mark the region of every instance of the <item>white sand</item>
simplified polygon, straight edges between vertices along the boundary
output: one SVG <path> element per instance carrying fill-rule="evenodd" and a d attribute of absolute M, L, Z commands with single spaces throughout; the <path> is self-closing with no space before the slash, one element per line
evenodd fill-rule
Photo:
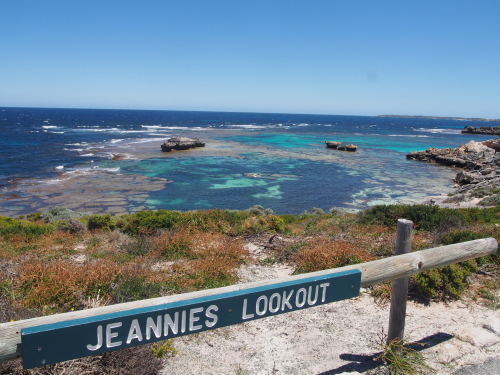
<path fill-rule="evenodd" d="M 371 363 L 369 359 L 359 363 L 363 358 L 355 356 L 371 355 L 379 351 L 381 332 L 387 329 L 389 306 L 379 306 L 364 290 L 358 298 L 289 313 L 175 339 L 173 344 L 179 352 L 173 359 L 166 359 L 162 374 L 238 374 L 242 375 L 287 374 L 315 374 L 366 373 Z M 405 340 L 418 341 L 434 335 L 445 340 L 422 351 L 428 363 L 437 374 L 451 374 L 462 366 L 481 363 L 492 357 L 500 357 L 500 337 L 482 326 L 486 325 L 493 326 L 500 321 L 500 313 L 476 304 L 459 301 L 448 304 L 434 302 L 429 306 L 408 302 Z M 286 265 L 263 266 L 258 264 L 247 264 L 239 271 L 243 281 L 270 279 L 292 273 L 292 268 Z M 258 261 L 265 256 L 263 249 L 253 244 L 246 246 Z M 478 338 L 473 346 L 469 337 L 471 332 Z"/>

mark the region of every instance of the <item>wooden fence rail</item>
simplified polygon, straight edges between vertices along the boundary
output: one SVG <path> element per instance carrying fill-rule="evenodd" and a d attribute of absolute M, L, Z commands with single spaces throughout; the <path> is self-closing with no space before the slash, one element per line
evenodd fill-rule
<path fill-rule="evenodd" d="M 234 285 L 218 288 L 131 302 L 106 306 L 90 309 L 46 316 L 0 324 L 0 361 L 20 356 L 21 329 L 30 327 L 76 319 L 94 317 L 100 315 L 140 308 L 181 301 L 223 293 L 239 291 L 274 284 L 278 282 L 290 282 L 325 275 L 330 273 L 351 270 L 361 270 L 361 286 L 364 287 L 409 276 L 426 270 L 496 253 L 498 246 L 497 242 L 493 237 L 433 248 L 395 256 L 364 263 L 333 269 L 291 276 L 285 278 Z"/>

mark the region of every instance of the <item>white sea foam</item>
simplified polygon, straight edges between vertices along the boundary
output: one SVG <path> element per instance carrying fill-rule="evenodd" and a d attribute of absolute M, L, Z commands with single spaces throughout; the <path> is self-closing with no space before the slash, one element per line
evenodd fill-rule
<path fill-rule="evenodd" d="M 151 125 L 141 125 L 142 128 L 149 129 L 140 132 L 144 132 L 154 131 L 169 130 L 176 130 L 195 131 L 206 130 L 209 128 L 205 127 L 197 127 L 177 126 L 171 126 Z"/>
<path fill-rule="evenodd" d="M 88 145 L 88 142 L 79 142 L 81 143 L 76 143 L 64 144 L 67 146 L 84 146 Z"/>
<path fill-rule="evenodd" d="M 62 165 L 58 166 L 56 166 L 55 169 L 58 170 L 63 170 L 64 168 L 64 166 Z"/>
<path fill-rule="evenodd" d="M 406 134 L 408 135 L 400 134 L 390 134 L 386 136 L 395 137 L 402 137 L 419 138 L 424 138 L 429 137 L 431 136 L 425 135 L 418 135 Z"/>
<path fill-rule="evenodd" d="M 246 124 L 238 125 L 232 124 L 230 125 L 223 125 L 226 127 L 233 128 L 252 129 L 264 129 L 272 127 L 276 127 L 272 125 L 271 126 L 257 125 L 250 124 Z"/>
<path fill-rule="evenodd" d="M 150 142 L 157 141 L 163 141 L 166 139 L 163 137 L 161 138 L 143 138 L 137 139 L 128 143 L 132 144 L 137 144 Z"/>
<path fill-rule="evenodd" d="M 109 142 L 113 144 L 120 142 L 121 142 L 125 139 L 113 139 Z"/>
<path fill-rule="evenodd" d="M 93 153 L 89 153 L 85 154 L 81 154 L 80 156 L 84 157 L 88 157 L 95 156 L 95 154 Z"/>
<path fill-rule="evenodd" d="M 418 129 L 413 128 L 413 130 L 421 132 L 426 132 L 434 134 L 461 134 L 461 129 L 449 129 L 431 128 L 432 129 L 426 128 L 416 128 Z"/>
<path fill-rule="evenodd" d="M 47 129 L 52 129 L 59 128 L 58 126 L 50 125 L 43 125 L 42 128 Z"/>

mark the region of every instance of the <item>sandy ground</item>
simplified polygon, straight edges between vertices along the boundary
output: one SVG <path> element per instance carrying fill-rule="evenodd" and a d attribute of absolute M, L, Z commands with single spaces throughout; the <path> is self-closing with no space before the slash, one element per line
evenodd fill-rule
<path fill-rule="evenodd" d="M 377 367 L 372 357 L 379 352 L 382 332 L 388 329 L 389 305 L 378 306 L 365 290 L 358 298 L 325 305 L 175 339 L 174 344 L 179 353 L 173 358 L 166 359 L 162 374 L 236 374 L 240 375 L 289 374 L 315 374 L 368 373 Z M 447 304 L 434 302 L 429 306 L 408 302 L 405 339 L 410 342 L 421 342 L 420 348 L 428 363 L 436 374 L 451 374 L 465 366 L 483 363 L 489 359 L 500 357 L 500 338 L 498 328 L 500 321 L 500 312 L 475 304 L 460 301 Z M 286 265 L 263 266 L 259 262 L 265 255 L 265 251 L 256 244 L 246 244 L 255 261 L 245 265 L 239 271 L 242 282 L 280 277 L 292 273 L 292 268 Z"/>

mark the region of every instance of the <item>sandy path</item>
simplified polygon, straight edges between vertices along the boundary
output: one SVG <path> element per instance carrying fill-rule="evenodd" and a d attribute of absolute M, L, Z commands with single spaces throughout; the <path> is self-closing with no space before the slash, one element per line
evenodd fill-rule
<path fill-rule="evenodd" d="M 378 306 L 366 292 L 362 292 L 360 297 L 228 327 L 175 339 L 174 344 L 179 353 L 173 358 L 166 360 L 162 374 L 237 374 L 241 375 L 288 374 L 332 374 L 365 372 L 374 366 L 370 356 L 379 350 L 381 331 L 387 329 L 389 306 Z M 482 306 L 457 301 L 449 304 L 437 303 L 426 306 L 410 302 L 407 311 L 406 338 L 409 342 L 423 340 L 432 342 L 431 346 L 422 351 L 429 365 L 439 374 L 451 374 L 462 366 L 481 363 L 490 358 L 500 357 L 500 336 L 482 327 L 486 325 L 495 326 L 500 325 L 500 313 Z M 240 273 L 244 280 L 268 278 L 278 277 L 291 272 L 291 268 L 284 265 L 266 266 L 251 264 L 244 266 Z M 264 254 L 254 245 L 251 249 L 258 259 Z"/>

